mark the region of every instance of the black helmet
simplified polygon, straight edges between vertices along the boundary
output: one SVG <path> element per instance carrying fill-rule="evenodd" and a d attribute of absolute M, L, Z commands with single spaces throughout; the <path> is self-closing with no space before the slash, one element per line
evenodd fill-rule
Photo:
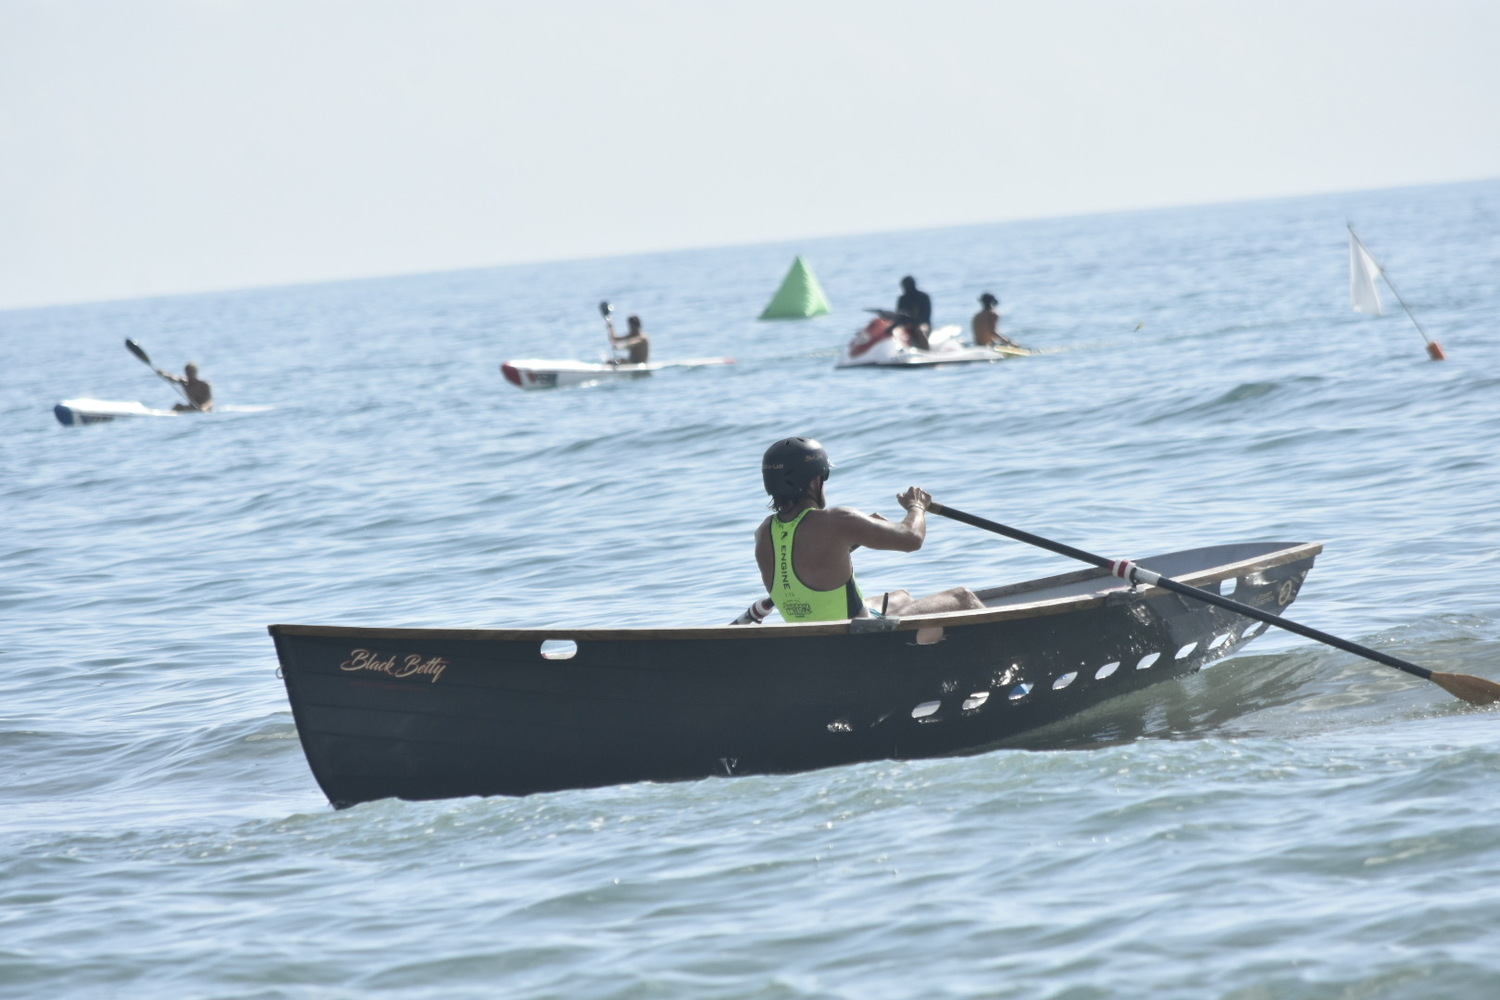
<path fill-rule="evenodd" d="M 828 478 L 833 467 L 820 443 L 812 438 L 792 437 L 776 442 L 764 454 L 762 463 L 763 481 L 766 492 L 773 497 L 792 498 L 802 496 L 815 478 Z"/>

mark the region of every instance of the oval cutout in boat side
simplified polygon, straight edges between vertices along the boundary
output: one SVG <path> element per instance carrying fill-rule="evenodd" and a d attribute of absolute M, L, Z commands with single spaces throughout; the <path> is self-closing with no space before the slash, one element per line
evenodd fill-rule
<path fill-rule="evenodd" d="M 1143 670 L 1148 669 L 1155 664 L 1162 654 L 1159 652 L 1153 652 L 1141 658 L 1136 665 L 1136 670 Z"/>
<path fill-rule="evenodd" d="M 941 701 L 928 701 L 919 704 L 912 709 L 911 716 L 915 719 L 922 719 L 927 718 L 935 714 L 941 706 Z"/>
<path fill-rule="evenodd" d="M 1078 675 L 1077 670 L 1058 676 L 1052 684 L 1052 690 L 1061 690 L 1072 684 Z"/>
<path fill-rule="evenodd" d="M 576 655 L 578 648 L 577 643 L 572 640 L 546 640 L 541 645 L 540 650 L 542 658 L 550 660 L 560 660 L 571 659 Z"/>
<path fill-rule="evenodd" d="M 1094 678 L 1098 681 L 1112 676 L 1120 667 L 1120 660 L 1109 662 L 1101 666 L 1095 673 Z"/>

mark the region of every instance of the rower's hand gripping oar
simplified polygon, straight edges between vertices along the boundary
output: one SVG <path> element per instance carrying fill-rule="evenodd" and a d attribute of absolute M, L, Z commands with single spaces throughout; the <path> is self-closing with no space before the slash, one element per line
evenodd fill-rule
<path fill-rule="evenodd" d="M 1476 705 L 1487 705 L 1500 701 L 1500 684 L 1474 675 L 1438 672 L 1295 622 L 1271 613 L 1160 575 L 1126 560 L 1113 560 L 945 506 L 935 501 L 927 505 L 930 512 L 999 534 L 1109 570 L 1114 575 L 1132 583 L 1158 587 L 1230 610 L 1400 670 L 1434 683 L 1456 697 Z"/>
<path fill-rule="evenodd" d="M 180 391 L 186 400 L 191 403 L 191 399 L 188 395 L 185 387 L 179 382 L 155 367 L 145 350 L 136 342 L 131 339 L 126 339 L 125 344 L 128 350 L 135 356 L 153 370 L 155 374 L 167 381 Z"/>

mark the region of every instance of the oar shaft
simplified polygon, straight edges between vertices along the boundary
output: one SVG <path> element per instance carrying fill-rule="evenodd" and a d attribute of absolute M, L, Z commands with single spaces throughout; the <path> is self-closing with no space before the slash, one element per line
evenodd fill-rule
<path fill-rule="evenodd" d="M 1289 631 L 1407 672 L 1426 680 L 1431 680 L 1432 670 L 1352 642 L 1311 627 L 1166 577 L 1142 581 L 1219 606 L 1245 616 L 1257 619 Z"/>
<path fill-rule="evenodd" d="M 927 507 L 930 512 L 1019 540 L 1038 547 L 1107 569 L 1111 566 L 1111 560 L 1028 532 L 948 507 L 933 500 Z"/>
<path fill-rule="evenodd" d="M 1238 614 L 1274 625 L 1283 629 L 1430 680 L 1433 672 L 1429 669 L 1245 604 L 1157 574 L 1124 560 L 1113 560 L 1014 528 L 947 507 L 934 501 L 928 507 L 930 512 L 1025 542 L 1109 570 L 1112 574 L 1137 583 L 1152 585 L 1230 610 Z"/>

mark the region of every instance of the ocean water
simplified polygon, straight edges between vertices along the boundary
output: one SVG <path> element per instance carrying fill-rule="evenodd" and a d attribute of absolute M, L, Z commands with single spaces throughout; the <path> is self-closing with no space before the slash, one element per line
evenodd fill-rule
<path fill-rule="evenodd" d="M 1197 676 L 1124 698 L 1004 749 L 970 757 L 861 765 L 796 775 L 634 785 L 532 796 L 329 808 L 304 762 L 265 627 L 271 623 L 462 627 L 702 624 L 728 621 L 759 593 L 751 534 L 764 513 L 757 464 L 765 445 L 791 433 L 818 436 L 834 456 L 831 501 L 893 515 L 897 491 L 918 484 L 949 505 L 1113 557 L 1244 540 L 1321 541 L 1327 546 L 1291 612 L 1299 621 L 1434 668 L 1500 679 L 1500 521 L 1493 506 L 1500 483 L 1500 181 L 1015 223 L 0 313 L 0 599 L 5 769 L 0 828 L 0 995 L 18 997 L 373 998 L 1360 998 L 1487 997 L 1500 990 L 1500 711 L 1461 704 L 1432 684 L 1292 635 L 1270 633 Z M 937 322 L 966 323 L 981 290 L 999 295 L 1006 332 L 1045 354 L 1001 364 L 920 371 L 834 370 L 837 352 L 874 306 L 891 307 L 905 273 L 933 295 Z M 1059 557 L 934 517 L 922 552 L 858 554 L 865 590 L 988 586 L 1076 568 Z M 508 357 L 602 358 L 602 299 L 643 317 L 657 358 L 730 355 L 739 363 L 595 388 L 521 393 L 499 376 Z M 230 413 L 63 428 L 50 411 L 60 398 L 91 397 L 170 405 L 174 392 L 122 347 L 131 337 L 171 370 L 195 359 Z M 1353 222 L 1448 360 L 1432 363 L 1405 313 L 1363 318 L 1348 303 L 1346 219 Z M 797 253 L 809 260 L 836 311 L 796 324 L 755 321 Z"/>

